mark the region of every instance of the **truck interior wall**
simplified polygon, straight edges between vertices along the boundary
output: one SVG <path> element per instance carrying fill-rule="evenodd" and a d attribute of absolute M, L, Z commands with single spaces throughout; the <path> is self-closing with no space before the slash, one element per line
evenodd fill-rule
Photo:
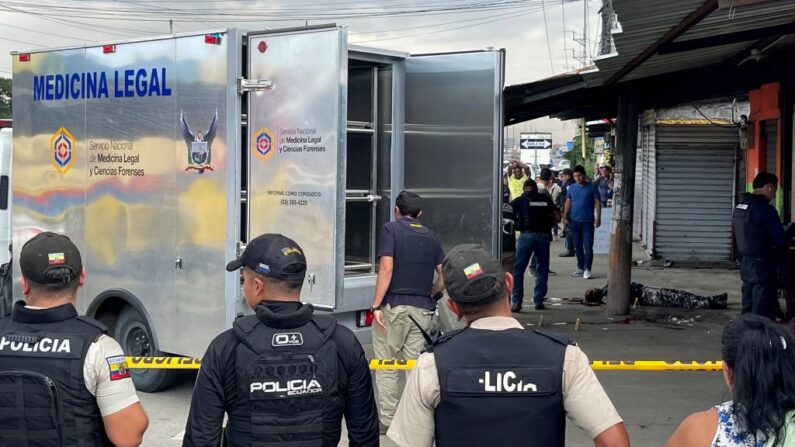
<path fill-rule="evenodd" d="M 502 148 L 495 148 L 495 122 L 502 126 L 495 84 L 495 70 L 500 70 L 500 52 L 484 52 L 413 57 L 406 62 L 405 188 L 416 192 L 424 198 L 423 222 L 438 234 L 446 251 L 459 243 L 472 243 L 483 246 L 487 251 L 496 252 L 495 231 L 500 231 L 494 208 L 499 175 L 484 168 L 498 166 Z"/>

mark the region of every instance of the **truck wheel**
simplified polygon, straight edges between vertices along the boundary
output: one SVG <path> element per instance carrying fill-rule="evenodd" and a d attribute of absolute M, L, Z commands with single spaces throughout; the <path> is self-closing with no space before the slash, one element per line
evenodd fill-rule
<path fill-rule="evenodd" d="M 126 356 L 145 357 L 159 356 L 163 354 L 156 351 L 153 344 L 154 340 L 152 333 L 145 319 L 137 309 L 131 306 L 126 306 L 119 315 L 115 328 L 114 337 L 120 344 Z M 130 371 L 134 384 L 139 391 L 148 392 L 155 392 L 163 390 L 171 386 L 177 377 L 177 371 L 173 370 L 149 369 L 132 369 Z"/>

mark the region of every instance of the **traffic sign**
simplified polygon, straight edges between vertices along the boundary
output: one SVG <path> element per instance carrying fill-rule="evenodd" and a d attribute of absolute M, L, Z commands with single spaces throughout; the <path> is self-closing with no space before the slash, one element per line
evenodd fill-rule
<path fill-rule="evenodd" d="M 522 149 L 549 149 L 552 145 L 552 133 L 520 133 L 520 140 L 519 147 Z"/>

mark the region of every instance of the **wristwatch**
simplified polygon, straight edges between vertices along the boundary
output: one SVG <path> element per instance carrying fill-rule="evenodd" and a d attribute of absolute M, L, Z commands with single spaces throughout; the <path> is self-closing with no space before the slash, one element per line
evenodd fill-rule
<path fill-rule="evenodd" d="M 371 307 L 370 310 L 371 312 L 380 311 L 381 311 L 381 306 L 377 306 L 379 307 Z"/>

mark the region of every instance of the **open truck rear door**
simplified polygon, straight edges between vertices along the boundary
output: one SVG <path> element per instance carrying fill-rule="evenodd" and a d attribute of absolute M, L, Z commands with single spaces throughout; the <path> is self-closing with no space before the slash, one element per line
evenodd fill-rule
<path fill-rule="evenodd" d="M 249 34 L 247 39 L 248 69 L 248 84 L 264 86 L 269 81 L 268 90 L 250 91 L 248 95 L 248 163 L 247 208 L 249 240 L 263 233 L 281 233 L 295 240 L 305 250 L 308 266 L 306 281 L 302 291 L 302 299 L 324 309 L 333 309 L 342 292 L 344 268 L 344 238 L 338 237 L 344 230 L 345 188 L 338 185 L 344 180 L 345 156 L 347 81 L 347 50 L 345 29 L 337 27 L 320 27 Z"/>
<path fill-rule="evenodd" d="M 456 244 L 469 243 L 481 245 L 496 256 L 500 256 L 500 230 L 502 137 L 503 133 L 502 98 L 504 79 L 504 51 L 499 50 L 412 56 L 406 60 L 406 70 L 404 188 L 419 193 L 424 200 L 422 221 L 439 235 L 446 251 Z"/>

